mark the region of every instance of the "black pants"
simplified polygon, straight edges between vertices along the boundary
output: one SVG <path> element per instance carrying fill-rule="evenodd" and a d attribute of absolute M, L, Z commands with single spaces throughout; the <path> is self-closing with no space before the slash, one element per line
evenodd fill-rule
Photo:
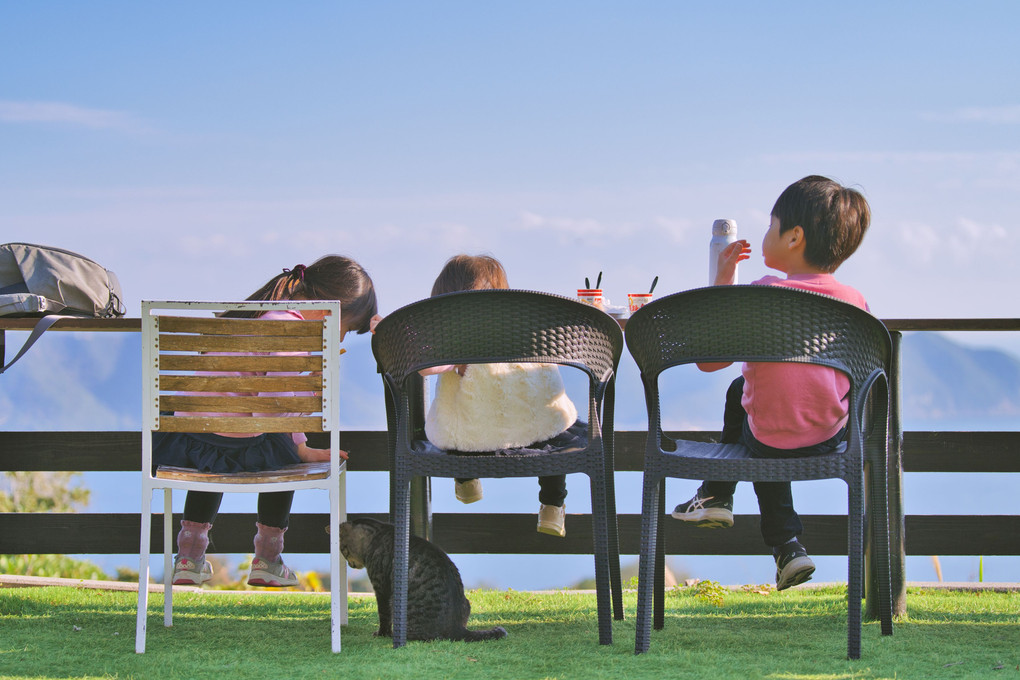
<path fill-rule="evenodd" d="M 847 434 L 845 428 L 831 439 L 812 446 L 789 450 L 770 447 L 757 441 L 750 431 L 747 421 L 747 414 L 741 403 L 745 378 L 739 376 L 728 388 L 724 413 L 724 424 L 721 439 L 721 443 L 741 443 L 748 447 L 754 457 L 770 458 L 799 457 L 825 454 L 836 450 Z M 753 482 L 760 512 L 760 528 L 764 542 L 771 547 L 778 547 L 799 536 L 803 530 L 802 523 L 794 508 L 790 482 Z M 704 481 L 701 486 L 701 495 L 725 498 L 734 496 L 737 481 Z"/>
<path fill-rule="evenodd" d="M 258 493 L 257 512 L 259 523 L 278 528 L 287 528 L 289 524 L 289 517 L 294 495 L 293 491 Z M 185 520 L 203 523 L 213 523 L 217 515 L 223 497 L 222 493 L 210 492 L 188 491 L 183 516 Z"/>
<path fill-rule="evenodd" d="M 540 487 L 539 494 L 539 499 L 541 504 L 555 506 L 559 507 L 563 505 L 567 494 L 565 475 L 555 475 L 551 476 L 538 477 Z M 470 479 L 462 479 L 458 478 L 455 482 L 460 483 L 471 481 Z"/>

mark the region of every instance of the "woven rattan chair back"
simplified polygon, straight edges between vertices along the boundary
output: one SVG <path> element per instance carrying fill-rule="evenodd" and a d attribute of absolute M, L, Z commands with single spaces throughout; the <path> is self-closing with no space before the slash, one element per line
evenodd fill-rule
<path fill-rule="evenodd" d="M 860 623 L 863 580 L 864 463 L 873 471 L 868 491 L 873 513 L 873 535 L 883 633 L 891 633 L 891 602 L 886 485 L 888 396 L 887 375 L 891 354 L 890 336 L 882 323 L 867 312 L 841 300 L 805 291 L 773 286 L 720 286 L 678 293 L 650 303 L 634 314 L 627 324 L 627 346 L 641 373 L 648 413 L 648 434 L 645 457 L 636 652 L 649 649 L 653 589 L 656 630 L 663 627 L 661 516 L 665 514 L 663 483 L 665 477 L 754 481 L 785 481 L 833 478 L 846 480 L 850 505 L 848 521 L 849 596 L 848 654 L 852 659 L 860 656 Z M 846 448 L 836 453 L 813 457 L 772 459 L 752 458 L 743 445 L 672 440 L 662 433 L 659 375 L 676 366 L 698 362 L 744 362 L 748 361 L 807 363 L 830 367 L 848 374 L 851 383 L 849 428 Z"/>
<path fill-rule="evenodd" d="M 380 323 L 373 338 L 373 350 L 386 387 L 391 465 L 391 512 L 395 526 L 393 638 L 395 648 L 406 642 L 406 602 L 410 480 L 414 477 L 524 477 L 583 472 L 591 479 L 600 643 L 612 642 L 610 596 L 616 618 L 622 618 L 622 597 L 619 582 L 619 557 L 613 478 L 613 408 L 615 377 L 624 342 L 618 323 L 602 311 L 569 298 L 549 294 L 514 290 L 479 290 L 437 296 L 397 309 Z M 442 364 L 511 363 L 539 362 L 574 367 L 588 375 L 588 445 L 583 449 L 546 453 L 459 456 L 446 453 L 426 442 L 423 430 L 422 380 L 418 371 Z"/>

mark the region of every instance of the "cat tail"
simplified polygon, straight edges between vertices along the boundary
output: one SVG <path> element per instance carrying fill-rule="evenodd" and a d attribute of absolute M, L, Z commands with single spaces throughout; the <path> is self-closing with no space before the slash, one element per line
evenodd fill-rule
<path fill-rule="evenodd" d="M 508 635 L 506 630 L 502 626 L 497 626 L 493 628 L 484 630 L 464 630 L 462 639 L 467 642 L 481 641 L 486 640 L 501 639 Z"/>

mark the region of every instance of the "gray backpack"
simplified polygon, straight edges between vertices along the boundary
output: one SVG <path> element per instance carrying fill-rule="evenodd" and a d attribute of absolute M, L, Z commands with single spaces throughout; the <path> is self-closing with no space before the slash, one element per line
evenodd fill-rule
<path fill-rule="evenodd" d="M 66 316 L 106 318 L 124 316 L 124 310 L 120 285 L 116 275 L 92 260 L 76 253 L 58 248 L 22 243 L 0 244 L 0 316 L 42 316 L 25 344 L 10 363 L 4 365 L 0 355 L 0 373 L 4 372 L 26 352 L 44 331 L 59 319 Z"/>

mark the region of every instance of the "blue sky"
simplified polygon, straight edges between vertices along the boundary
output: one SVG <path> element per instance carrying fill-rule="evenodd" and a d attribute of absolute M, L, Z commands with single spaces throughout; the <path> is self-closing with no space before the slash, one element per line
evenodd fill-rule
<path fill-rule="evenodd" d="M 707 242 L 713 218 L 733 217 L 756 250 L 741 272 L 745 282 L 766 273 L 758 251 L 772 204 L 785 185 L 807 174 L 822 173 L 863 189 L 873 208 L 873 226 L 861 249 L 838 273 L 865 293 L 879 316 L 1015 316 L 996 290 L 1017 282 L 1010 251 L 1020 203 L 1020 65 L 1014 32 L 1020 10 L 1013 2 L 831 3 L 526 2 L 228 3 L 41 2 L 4 4 L 0 11 L 0 228 L 1 239 L 48 243 L 82 251 L 119 273 L 132 313 L 142 297 L 243 297 L 276 272 L 332 251 L 362 260 L 376 280 L 384 312 L 424 296 L 444 259 L 457 252 L 490 252 L 505 261 L 513 286 L 568 293 L 602 270 L 607 296 L 617 301 L 660 276 L 660 294 L 704 284 L 707 276 Z"/>
<path fill-rule="evenodd" d="M 443 261 L 456 252 L 489 252 L 505 262 L 513 286 L 568 294 L 601 271 L 607 296 L 617 302 L 660 277 L 657 294 L 705 285 L 711 222 L 720 217 L 734 218 L 755 250 L 739 275 L 746 282 L 766 274 L 759 250 L 772 204 L 786 185 L 808 174 L 824 174 L 861 189 L 872 205 L 873 225 L 861 248 L 837 274 L 862 291 L 879 317 L 1015 317 L 1018 276 L 1011 254 L 1020 212 L 1020 55 L 1015 45 L 1020 5 L 1011 1 L 877 3 L 596 1 L 431 2 L 41 2 L 0 3 L 0 240 L 52 244 L 85 253 L 119 274 L 132 316 L 143 298 L 242 298 L 280 270 L 333 251 L 353 256 L 371 271 L 384 313 L 426 295 Z M 1020 338 L 972 333 L 955 339 L 1020 351 Z M 373 366 L 365 338 L 356 338 L 347 357 Z"/>

